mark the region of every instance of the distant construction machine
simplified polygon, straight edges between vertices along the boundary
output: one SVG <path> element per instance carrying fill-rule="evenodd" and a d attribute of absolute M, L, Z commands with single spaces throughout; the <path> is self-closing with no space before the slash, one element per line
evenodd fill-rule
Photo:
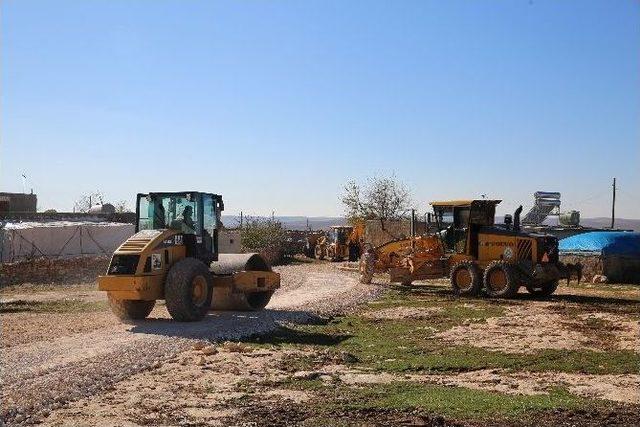
<path fill-rule="evenodd" d="M 360 255 L 362 243 L 361 241 L 364 233 L 364 227 L 362 223 L 355 226 L 331 226 L 328 234 L 317 239 L 314 250 L 315 258 L 320 259 L 326 259 L 332 261 L 338 261 L 342 260 L 357 261 Z"/>
<path fill-rule="evenodd" d="M 273 293 L 280 285 L 280 275 L 272 271 L 267 262 L 259 254 L 218 254 L 218 230 L 221 225 L 220 214 L 224 208 L 222 197 L 215 194 L 189 191 L 138 194 L 136 209 L 136 233 L 122 244 L 114 253 L 106 274 L 98 278 L 99 290 L 106 291 L 112 311 L 122 320 L 144 319 L 151 313 L 156 301 L 164 299 L 170 315 L 177 321 L 196 321 L 202 319 L 210 309 L 231 310 L 261 310 L 267 305 Z"/>
<path fill-rule="evenodd" d="M 372 250 L 373 266 L 361 265 L 361 281 L 370 283 L 373 272 L 388 272 L 392 282 L 408 284 L 415 280 L 437 278 L 449 276 L 454 292 L 460 295 L 478 295 L 483 292 L 490 297 L 513 297 L 523 285 L 533 295 L 549 296 L 555 291 L 561 278 L 569 278 L 571 270 L 558 260 L 558 239 L 551 235 L 522 232 L 520 225 L 521 206 L 516 210 L 513 216 L 507 215 L 503 224 L 494 224 L 495 208 L 501 200 L 456 200 L 431 203 L 438 232 L 427 235 L 389 242 Z"/>

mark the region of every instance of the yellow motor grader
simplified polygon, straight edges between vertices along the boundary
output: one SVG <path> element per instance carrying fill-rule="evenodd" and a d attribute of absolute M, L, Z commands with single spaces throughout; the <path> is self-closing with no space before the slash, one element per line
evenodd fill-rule
<path fill-rule="evenodd" d="M 507 215 L 503 224 L 494 224 L 495 208 L 501 200 L 456 200 L 431 203 L 437 228 L 437 232 L 428 235 L 390 242 L 368 251 L 371 266 L 361 265 L 361 281 L 370 283 L 373 272 L 389 272 L 391 281 L 409 285 L 414 280 L 444 277 L 449 276 L 454 292 L 460 295 L 478 295 L 482 292 L 491 297 L 513 297 L 523 285 L 533 295 L 549 296 L 556 291 L 559 279 L 570 277 L 572 271 L 576 271 L 580 280 L 579 267 L 563 265 L 558 258 L 558 239 L 552 235 L 523 232 L 520 227 L 521 206 L 516 210 L 513 216 Z"/>
<path fill-rule="evenodd" d="M 112 311 L 122 320 L 143 319 L 149 315 L 157 300 L 165 300 L 168 311 L 175 321 L 196 321 L 202 319 L 210 309 L 225 310 L 261 310 L 267 305 L 273 293 L 280 285 L 280 275 L 272 271 L 268 263 L 259 254 L 218 254 L 218 230 L 221 225 L 220 216 L 224 206 L 221 195 L 191 191 L 187 192 L 160 192 L 137 195 L 136 212 L 136 233 L 117 248 L 113 255 L 106 274 L 98 278 L 98 290 L 106 291 Z"/>
<path fill-rule="evenodd" d="M 350 261 L 357 261 L 360 255 L 361 241 L 364 229 L 362 223 L 355 226 L 331 226 L 329 232 L 325 235 L 318 238 L 315 245 L 314 252 L 316 259 L 326 259 L 330 261 L 340 261 L 346 259 Z"/>

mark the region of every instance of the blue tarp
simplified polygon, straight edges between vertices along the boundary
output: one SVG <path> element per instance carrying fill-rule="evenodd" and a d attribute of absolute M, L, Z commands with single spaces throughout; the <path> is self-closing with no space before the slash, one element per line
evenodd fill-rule
<path fill-rule="evenodd" d="M 559 241 L 559 248 L 560 252 L 596 252 L 606 256 L 611 255 L 621 255 L 635 257 L 640 257 L 640 233 L 636 232 L 590 232 L 576 235 L 563 239 Z"/>

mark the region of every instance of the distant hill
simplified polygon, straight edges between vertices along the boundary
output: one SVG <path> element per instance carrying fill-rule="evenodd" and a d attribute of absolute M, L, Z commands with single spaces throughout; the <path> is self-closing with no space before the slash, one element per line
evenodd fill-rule
<path fill-rule="evenodd" d="M 276 216 L 275 219 L 283 224 L 283 228 L 291 230 L 305 230 L 309 228 L 313 230 L 326 229 L 333 225 L 345 225 L 347 220 L 343 217 L 316 217 L 294 216 Z M 235 215 L 222 215 L 222 221 L 225 227 L 232 228 L 238 227 L 240 223 L 240 217 Z"/>
<path fill-rule="evenodd" d="M 584 226 L 603 228 L 609 228 L 611 224 L 611 219 L 604 217 L 598 217 L 594 218 L 581 218 L 580 224 Z M 636 231 L 640 231 L 640 219 L 629 219 L 619 218 L 615 220 L 615 228 Z"/>
<path fill-rule="evenodd" d="M 609 228 L 611 223 L 611 219 L 606 217 L 596 217 L 594 218 L 580 218 L 580 225 L 584 227 L 603 228 Z M 629 219 L 619 218 L 615 220 L 615 228 L 625 230 L 640 231 L 640 219 Z M 558 225 L 558 219 L 554 216 L 550 216 L 542 223 L 546 225 L 554 226 Z M 495 222 L 499 224 L 503 222 L 503 216 L 496 216 Z"/>
<path fill-rule="evenodd" d="M 276 216 L 275 219 L 281 222 L 286 229 L 295 230 L 306 230 L 309 226 L 312 230 L 327 229 L 332 225 L 345 225 L 347 220 L 343 217 L 316 217 L 294 216 Z M 602 217 L 594 218 L 581 218 L 581 225 L 589 227 L 606 228 L 610 226 L 610 218 Z M 620 218 L 615 220 L 615 227 L 620 229 L 640 231 L 640 219 L 628 219 Z M 222 220 L 224 225 L 229 228 L 233 228 L 238 227 L 240 220 L 239 216 L 231 215 L 223 215 Z M 496 217 L 496 223 L 502 223 L 502 217 Z"/>

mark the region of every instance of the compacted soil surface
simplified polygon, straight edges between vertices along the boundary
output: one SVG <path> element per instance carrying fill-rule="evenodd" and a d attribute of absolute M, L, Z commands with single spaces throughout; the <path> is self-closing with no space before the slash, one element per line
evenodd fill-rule
<path fill-rule="evenodd" d="M 454 297 L 445 281 L 424 281 L 409 287 L 389 285 L 383 277 L 376 277 L 374 285 L 359 285 L 356 273 L 339 264 L 300 261 L 277 269 L 282 275 L 282 285 L 264 312 L 212 312 L 198 323 L 173 323 L 162 304 L 158 304 L 147 321 L 121 325 L 109 311 L 104 293 L 97 292 L 92 282 L 45 285 L 15 285 L 0 291 L 2 332 L 1 341 L 1 420 L 7 425 L 33 424 L 58 425 L 221 425 L 300 425 L 305 426 L 364 425 L 493 426 L 522 425 L 640 425 L 640 288 L 621 285 L 563 285 L 553 297 L 539 300 L 523 293 L 511 300 Z"/>

